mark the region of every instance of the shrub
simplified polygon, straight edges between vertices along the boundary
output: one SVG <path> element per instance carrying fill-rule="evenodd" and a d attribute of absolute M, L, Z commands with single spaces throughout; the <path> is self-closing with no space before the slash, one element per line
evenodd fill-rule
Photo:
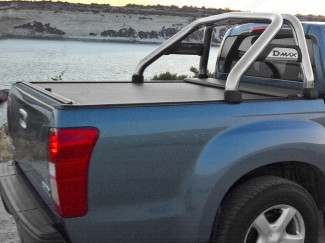
<path fill-rule="evenodd" d="M 175 73 L 171 73 L 167 71 L 168 72 L 161 73 L 157 75 L 154 75 L 154 77 L 150 79 L 153 80 L 182 80 L 189 77 L 187 76 L 189 75 L 179 75 Z M 194 75 L 190 77 L 197 78 L 199 73 L 199 72 L 197 68 L 192 66 L 190 69 L 190 70 Z M 209 79 L 214 77 L 214 72 L 208 72 Z"/>
<path fill-rule="evenodd" d="M 188 77 L 187 75 L 178 75 L 175 73 L 173 74 L 169 72 L 164 72 L 166 73 L 161 73 L 157 75 L 156 75 L 151 79 L 154 80 L 182 80 Z"/>

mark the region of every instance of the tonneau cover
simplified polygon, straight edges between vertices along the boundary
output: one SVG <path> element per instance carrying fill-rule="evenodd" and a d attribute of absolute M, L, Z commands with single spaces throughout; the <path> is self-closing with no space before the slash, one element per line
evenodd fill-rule
<path fill-rule="evenodd" d="M 74 103 L 84 105 L 127 105 L 148 104 L 171 103 L 196 102 L 213 101 L 224 101 L 224 89 L 216 87 L 211 87 L 179 81 L 181 82 L 147 82 L 139 84 L 130 82 L 33 82 L 33 84 L 38 86 L 47 91 L 50 91 L 53 95 L 57 94 L 73 101 Z M 265 95 L 247 93 L 243 93 L 243 99 L 246 100 L 265 99 Z"/>

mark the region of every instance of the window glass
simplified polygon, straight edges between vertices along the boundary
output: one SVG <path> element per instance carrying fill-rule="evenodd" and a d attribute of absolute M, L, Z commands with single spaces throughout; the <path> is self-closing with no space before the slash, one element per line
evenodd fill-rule
<path fill-rule="evenodd" d="M 264 60 L 262 61 L 255 61 L 245 74 L 246 75 L 268 78 L 299 81 L 303 81 L 303 75 L 300 63 L 292 61 L 274 60 Z M 220 72 L 229 73 L 234 66 L 246 52 L 253 44 L 259 36 L 253 35 L 240 35 L 238 36 L 229 36 L 225 41 L 223 47 L 220 54 L 219 61 L 218 69 Z M 293 36 L 286 36 L 277 36 L 274 40 L 270 43 L 274 45 L 296 46 Z M 307 37 L 307 45 L 313 69 L 315 76 L 315 67 L 314 56 L 312 46 L 312 40 Z"/>

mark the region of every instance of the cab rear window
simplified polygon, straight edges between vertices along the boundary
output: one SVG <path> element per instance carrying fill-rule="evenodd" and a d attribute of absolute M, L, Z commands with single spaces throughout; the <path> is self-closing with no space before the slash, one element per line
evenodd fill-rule
<path fill-rule="evenodd" d="M 291 80 L 296 81 L 303 81 L 303 75 L 301 67 L 299 62 L 288 60 L 278 60 L 273 60 L 255 61 L 247 71 L 244 75 L 259 77 L 275 79 Z M 229 73 L 234 66 L 246 52 L 253 44 L 259 36 L 255 35 L 242 34 L 244 35 L 232 36 L 228 36 L 225 40 L 219 57 L 218 66 L 218 71 L 224 73 Z M 296 45 L 292 33 L 288 35 L 277 36 L 270 44 L 273 45 L 286 46 L 290 48 L 290 46 L 295 47 Z M 313 70 L 315 76 L 315 66 L 314 55 L 312 45 L 312 40 L 307 37 L 307 45 Z"/>

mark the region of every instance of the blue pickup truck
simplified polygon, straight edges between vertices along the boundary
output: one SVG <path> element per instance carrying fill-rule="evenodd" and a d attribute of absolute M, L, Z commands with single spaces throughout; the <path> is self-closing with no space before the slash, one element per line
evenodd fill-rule
<path fill-rule="evenodd" d="M 8 124 L 15 160 L 0 164 L 0 183 L 1 197 L 7 211 L 14 215 L 22 242 L 193 242 L 248 243 L 301 242 L 316 243 L 318 236 L 318 211 L 325 212 L 325 23 L 301 23 L 292 15 L 269 13 L 229 13 L 196 20 L 152 52 L 138 64 L 130 82 L 17 82 L 11 88 L 8 103 Z M 161 56 L 171 54 L 199 55 L 199 77 L 176 81 L 144 81 L 143 74 L 146 68 Z M 207 67 L 212 37 L 215 26 L 232 25 L 226 34 L 220 47 L 213 79 L 209 78 Z M 205 29 L 202 43 L 186 43 L 186 37 L 200 28 Z"/>

